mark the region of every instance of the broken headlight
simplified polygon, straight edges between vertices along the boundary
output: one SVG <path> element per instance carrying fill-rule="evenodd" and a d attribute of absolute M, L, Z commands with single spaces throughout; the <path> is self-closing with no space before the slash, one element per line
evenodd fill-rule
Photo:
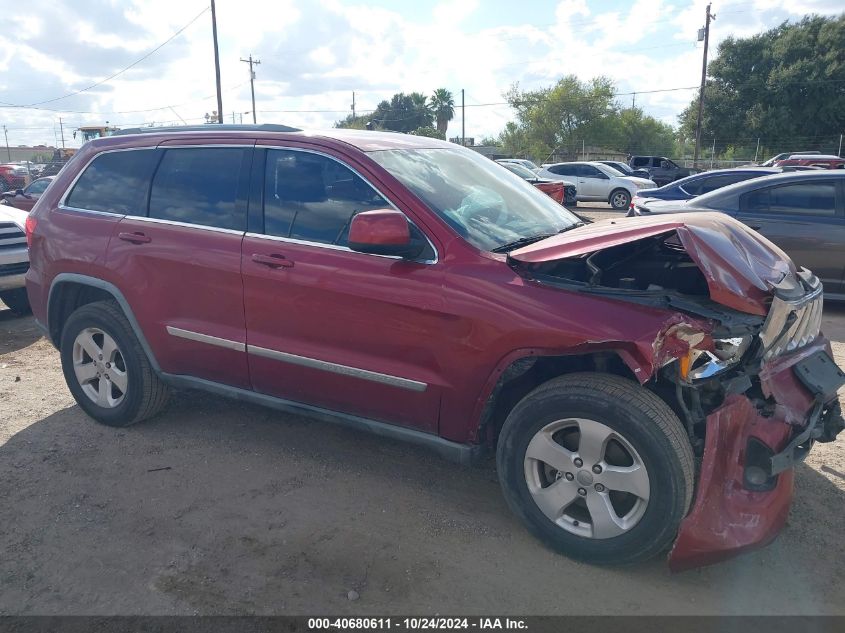
<path fill-rule="evenodd" d="M 686 380 L 697 380 L 709 378 L 722 372 L 739 363 L 751 344 L 753 337 L 747 336 L 718 339 L 713 340 L 714 346 L 712 351 L 706 351 L 691 349 L 688 356 L 681 360 L 681 376 Z"/>

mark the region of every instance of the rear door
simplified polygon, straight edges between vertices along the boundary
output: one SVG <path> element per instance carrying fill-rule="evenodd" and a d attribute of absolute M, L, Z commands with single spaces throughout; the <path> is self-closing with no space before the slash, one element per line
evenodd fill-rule
<path fill-rule="evenodd" d="M 340 157 L 304 148 L 280 147 L 256 150 L 257 175 L 250 201 L 250 230 L 243 243 L 243 271 L 250 374 L 255 391 L 339 412 L 395 423 L 429 432 L 436 432 L 443 380 L 436 354 L 446 334 L 442 309 L 442 270 L 432 246 L 417 262 L 350 251 L 347 245 L 348 224 L 355 213 L 394 206 L 402 210 Z"/>
<path fill-rule="evenodd" d="M 578 181 L 577 187 L 579 195 L 583 193 L 585 197 L 593 199 L 603 199 L 608 197 L 609 193 L 609 177 L 593 165 L 577 165 Z"/>
<path fill-rule="evenodd" d="M 119 273 L 121 289 L 132 307 L 164 372 L 193 376 L 242 388 L 250 388 L 245 350 L 246 336 L 240 266 L 241 244 L 246 227 L 246 201 L 252 146 L 228 146 L 201 145 L 188 147 L 162 147 L 157 150 L 158 159 L 142 212 L 129 214 L 120 221 L 110 241 L 107 265 Z"/>
<path fill-rule="evenodd" d="M 843 275 L 845 271 L 845 213 L 845 199 L 842 179 L 826 178 L 817 180 L 808 180 L 758 189 L 740 196 L 737 218 L 758 231 L 787 252 L 796 264 L 811 269 L 823 282 L 827 293 L 843 294 Z"/>

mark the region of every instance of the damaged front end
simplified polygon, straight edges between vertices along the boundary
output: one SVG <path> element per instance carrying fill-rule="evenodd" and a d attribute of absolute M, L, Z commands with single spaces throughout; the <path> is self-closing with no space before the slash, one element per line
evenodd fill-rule
<path fill-rule="evenodd" d="M 610 227 L 608 222 L 592 225 L 580 236 L 576 230 L 510 254 L 515 270 L 539 283 L 671 310 L 676 313 L 654 337 L 649 368 L 637 377 L 671 404 L 684 423 L 700 464 L 694 504 L 682 523 L 668 562 L 673 571 L 711 564 L 773 540 L 786 521 L 792 497 L 794 464 L 804 459 L 815 441 L 833 441 L 844 426 L 836 392 L 845 382 L 845 375 L 835 364 L 828 341 L 820 333 L 823 299 L 821 282 L 807 270 L 798 271 L 786 255 L 768 241 L 736 221 L 718 214 L 688 214 L 680 216 L 634 219 Z"/>

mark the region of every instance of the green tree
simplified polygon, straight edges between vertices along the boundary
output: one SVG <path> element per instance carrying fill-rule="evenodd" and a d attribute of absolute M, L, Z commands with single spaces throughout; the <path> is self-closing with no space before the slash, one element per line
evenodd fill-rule
<path fill-rule="evenodd" d="M 434 115 L 428 106 L 427 97 L 419 92 L 413 92 L 408 94 L 402 93 L 394 94 L 390 101 L 385 100 L 380 103 L 370 117 L 371 120 L 378 128 L 400 132 L 410 132 L 422 127 L 431 127 L 434 123 Z"/>
<path fill-rule="evenodd" d="M 753 155 L 758 137 L 768 153 L 804 149 L 837 150 L 833 144 L 845 125 L 845 13 L 835 17 L 809 16 L 794 24 L 786 22 L 766 32 L 747 38 L 730 37 L 723 41 L 709 67 L 702 122 L 702 145 L 714 138 L 718 148 L 732 146 L 737 154 Z M 698 101 L 697 95 L 679 117 L 680 131 L 690 144 L 694 143 Z"/>
<path fill-rule="evenodd" d="M 410 133 L 414 134 L 414 135 L 440 139 L 445 141 L 445 133 L 434 127 L 428 126 L 426 127 L 420 127 Z"/>
<path fill-rule="evenodd" d="M 453 96 L 451 92 L 444 88 L 438 88 L 433 93 L 429 104 L 435 118 L 437 130 L 440 131 L 444 138 L 446 133 L 448 124 L 453 118 L 455 113 L 454 108 L 455 105 Z"/>

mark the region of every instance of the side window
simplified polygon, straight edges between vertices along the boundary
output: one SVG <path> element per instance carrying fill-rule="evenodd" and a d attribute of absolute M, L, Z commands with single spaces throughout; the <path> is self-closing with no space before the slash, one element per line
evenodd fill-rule
<path fill-rule="evenodd" d="M 595 166 L 589 165 L 578 165 L 578 173 L 579 177 L 587 178 L 602 179 L 608 178 L 599 170 Z"/>
<path fill-rule="evenodd" d="M 649 157 L 635 157 L 632 162 L 632 166 L 635 168 L 645 167 L 649 165 L 650 160 Z"/>
<path fill-rule="evenodd" d="M 797 183 L 764 189 L 746 194 L 740 199 L 740 208 L 744 211 L 770 212 L 774 214 L 788 214 L 822 216 L 836 216 L 836 183 L 832 181 L 817 181 Z"/>
<path fill-rule="evenodd" d="M 705 188 L 709 179 L 704 178 L 700 178 L 678 185 L 683 191 L 690 195 L 696 196 L 699 195 L 705 191 L 711 190 Z"/>
<path fill-rule="evenodd" d="M 32 183 L 27 187 L 26 192 L 27 194 L 32 195 L 32 194 L 39 195 L 43 193 L 46 189 L 50 182 L 49 180 L 43 179 L 41 180 L 37 180 Z"/>
<path fill-rule="evenodd" d="M 389 203 L 362 179 L 348 168 L 330 157 L 305 152 L 286 150 L 268 150 L 265 175 L 264 212 L 265 234 L 327 244 L 346 245 L 351 218 L 359 212 L 390 207 Z"/>
<path fill-rule="evenodd" d="M 576 167 L 571 165 L 557 165 L 547 168 L 551 173 L 559 175 L 572 176 L 576 175 Z"/>
<path fill-rule="evenodd" d="M 66 201 L 66 206 L 89 210 L 132 215 L 146 215 L 146 198 L 150 179 L 159 155 L 157 151 L 151 149 L 103 153 L 95 158 L 76 183 Z"/>
<path fill-rule="evenodd" d="M 209 148 L 183 148 L 166 150 L 153 180 L 150 196 L 149 217 L 200 225 L 237 230 L 245 230 L 246 219 L 245 208 L 238 209 L 237 200 L 241 172 L 248 150 L 241 148 Z"/>

